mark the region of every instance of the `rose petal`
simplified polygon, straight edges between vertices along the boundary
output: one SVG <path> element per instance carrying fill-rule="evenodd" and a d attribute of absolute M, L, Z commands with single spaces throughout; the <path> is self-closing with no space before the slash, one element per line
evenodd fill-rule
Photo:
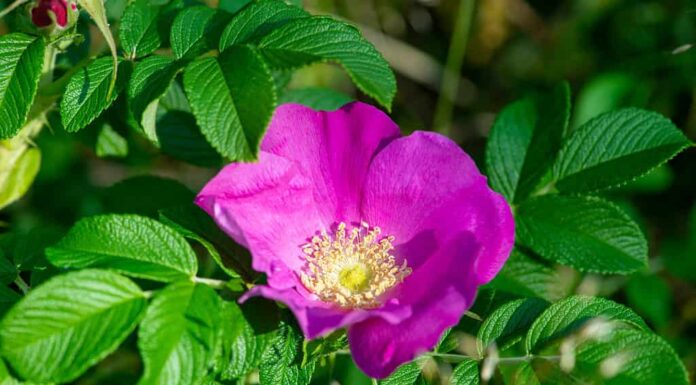
<path fill-rule="evenodd" d="M 307 339 L 313 339 L 329 333 L 333 331 L 369 318 L 380 319 L 387 323 L 399 323 L 411 315 L 411 306 L 402 306 L 395 300 L 390 301 L 378 309 L 355 309 L 349 310 L 341 309 L 318 300 L 314 300 L 302 295 L 295 289 L 280 290 L 266 286 L 256 286 L 242 296 L 241 301 L 246 301 L 249 297 L 260 296 L 285 303 L 294 314 L 302 331 Z"/>
<path fill-rule="evenodd" d="M 295 163 L 302 174 L 312 181 L 315 200 L 324 220 L 331 224 L 342 221 L 351 222 L 360 220 L 358 210 L 362 188 L 369 164 L 377 151 L 400 135 L 399 129 L 384 112 L 370 105 L 355 101 L 333 112 L 315 111 L 310 108 L 295 104 L 286 104 L 278 107 L 261 146 L 262 150 L 288 159 Z"/>
<path fill-rule="evenodd" d="M 400 293 L 400 297 L 407 303 L 411 295 L 420 299 L 412 305 L 412 316 L 399 323 L 390 323 L 378 318 L 370 318 L 351 326 L 348 332 L 349 341 L 353 358 L 358 366 L 367 374 L 376 378 L 382 378 L 388 376 L 400 365 L 433 348 L 446 328 L 457 324 L 462 315 L 473 303 L 475 297 L 477 285 L 471 277 L 470 268 L 474 261 L 472 256 L 476 255 L 478 246 L 471 235 L 463 235 L 439 250 L 426 261 L 420 269 L 406 279 L 412 281 Z"/>
<path fill-rule="evenodd" d="M 254 269 L 267 273 L 287 276 L 287 269 L 298 270 L 305 264 L 300 247 L 324 225 L 318 214 L 312 193 L 312 185 L 309 180 L 300 174 L 296 166 L 288 160 L 275 155 L 261 152 L 258 163 L 228 165 L 206 185 L 196 198 L 196 203 L 210 215 L 224 231 L 239 243 L 249 248 L 252 254 Z"/>
<path fill-rule="evenodd" d="M 452 237 L 463 232 L 470 232 L 482 246 L 475 267 L 478 274 L 473 278 L 480 284 L 490 280 L 503 265 L 508 256 L 514 242 L 514 222 L 508 205 L 502 197 L 488 188 L 485 177 L 481 175 L 473 161 L 458 145 L 447 138 L 436 133 L 416 132 L 409 136 L 393 141 L 376 156 L 370 168 L 366 179 L 361 210 L 363 219 L 382 228 L 384 234 L 394 235 L 397 248 L 396 257 L 408 259 L 408 265 L 415 269 L 429 257 L 428 249 L 432 250 L 451 241 Z M 427 238 L 430 246 L 418 240 Z"/>

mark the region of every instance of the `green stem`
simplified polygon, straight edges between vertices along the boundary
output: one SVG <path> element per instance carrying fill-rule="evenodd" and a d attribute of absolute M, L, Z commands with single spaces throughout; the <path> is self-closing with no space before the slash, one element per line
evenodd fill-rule
<path fill-rule="evenodd" d="M 549 361 L 555 362 L 560 361 L 560 356 L 527 355 L 525 356 L 509 357 L 505 357 L 499 358 L 495 361 L 499 364 L 515 364 L 524 362 L 528 362 L 534 359 L 543 359 Z M 457 354 L 453 354 L 432 352 L 426 354 L 429 356 L 447 360 L 449 361 L 458 362 L 462 361 L 466 359 L 474 359 L 473 357 Z"/>
<path fill-rule="evenodd" d="M 212 288 L 217 289 L 222 289 L 226 287 L 228 282 L 224 281 L 215 279 L 196 277 L 194 277 L 193 280 L 196 283 L 206 285 Z"/>
<path fill-rule="evenodd" d="M 14 282 L 22 292 L 25 296 L 29 291 L 30 287 L 19 274 Z"/>
<path fill-rule="evenodd" d="M 440 88 L 440 95 L 437 102 L 433 126 L 434 130 L 445 135 L 450 135 L 453 107 L 459 88 L 460 74 L 465 54 L 474 14 L 475 0 L 460 0 L 459 7 L 451 40 Z"/>

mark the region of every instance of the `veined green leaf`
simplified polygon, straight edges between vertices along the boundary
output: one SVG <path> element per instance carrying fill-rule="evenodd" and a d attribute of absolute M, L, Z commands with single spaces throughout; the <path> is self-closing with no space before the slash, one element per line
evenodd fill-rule
<path fill-rule="evenodd" d="M 567 127 L 570 113 L 570 90 L 566 82 L 548 92 L 520 100 L 506 107 L 497 118 L 492 128 L 486 151 L 486 167 L 490 175 L 491 187 L 500 192 L 511 202 L 519 202 L 526 198 L 537 187 L 551 167 L 561 144 L 562 139 Z"/>
<path fill-rule="evenodd" d="M 60 106 L 62 124 L 68 132 L 75 132 L 85 127 L 95 119 L 112 104 L 125 83 L 128 73 L 123 66 L 127 63 L 121 63 L 122 70 L 114 92 L 107 98 L 109 94 L 111 78 L 113 74 L 113 66 L 111 58 L 103 57 L 96 60 L 73 76 L 67 84 Z"/>
<path fill-rule="evenodd" d="M 227 50 L 218 58 L 204 58 L 193 62 L 186 69 L 184 75 L 184 85 L 194 114 L 203 134 L 214 148 L 222 155 L 232 160 L 252 160 L 256 158 L 260 142 L 276 105 L 276 92 L 271 73 L 254 48 L 243 46 L 236 46 Z"/>
<path fill-rule="evenodd" d="M 193 385 L 198 383 L 212 364 L 216 350 L 217 338 L 220 331 L 220 299 L 212 289 L 206 286 L 196 286 L 192 282 L 182 281 L 170 285 L 157 294 L 150 305 L 139 329 L 138 346 L 143 358 L 145 368 L 143 376 L 137 385 Z"/>
<path fill-rule="evenodd" d="M 47 249 L 47 255 L 50 262 L 57 266 L 67 268 L 78 268 L 95 267 L 111 269 L 136 277 L 164 281 L 171 281 L 190 278 L 196 273 L 197 265 L 195 254 L 183 237 L 168 227 L 152 219 L 133 215 L 102 215 L 82 219 L 74 225 L 65 237 L 54 246 Z"/>
<path fill-rule="evenodd" d="M 551 301 L 557 300 L 563 297 L 566 292 L 560 275 L 554 267 L 533 258 L 517 248 L 515 248 L 506 262 L 503 268 L 489 285 L 492 289 L 500 290 L 520 296 L 527 297 L 539 297 Z"/>
<path fill-rule="evenodd" d="M 423 382 L 422 372 L 423 360 L 421 359 L 417 359 L 415 360 L 400 366 L 389 376 L 378 383 L 381 385 L 415 385 Z"/>
<path fill-rule="evenodd" d="M 128 102 L 136 120 L 140 123 L 143 118 L 143 114 L 150 105 L 164 95 L 174 80 L 178 72 L 183 68 L 183 64 L 169 57 L 155 55 L 147 58 L 137 64 L 134 70 L 128 86 Z"/>
<path fill-rule="evenodd" d="M 0 324 L 0 347 L 2 354 L 17 374 L 31 381 L 42 383 L 50 382 L 65 383 L 73 380 L 116 349 L 121 342 L 133 331 L 146 307 L 145 294 L 130 280 L 117 274 L 100 270 L 85 270 L 59 276 L 34 289 L 7 313 Z"/>
<path fill-rule="evenodd" d="M 127 56 L 132 59 L 145 56 L 155 51 L 162 43 L 162 39 L 159 32 L 158 24 L 158 20 L 160 13 L 160 7 L 152 4 L 150 0 L 136 0 L 126 8 L 120 21 L 119 30 L 119 37 L 121 45 Z"/>
<path fill-rule="evenodd" d="M 476 385 L 480 384 L 480 376 L 478 362 L 474 360 L 469 358 L 465 358 L 462 362 L 457 365 L 454 369 L 450 380 L 452 385 Z"/>
<path fill-rule="evenodd" d="M 679 357 L 668 343 L 661 338 L 651 333 L 639 330 L 625 329 L 614 330 L 609 338 L 601 340 L 595 340 L 580 345 L 577 350 L 577 367 L 576 372 L 586 373 L 593 369 L 597 369 L 599 377 L 604 379 L 603 383 L 608 385 L 629 384 L 643 385 L 664 384 L 685 385 L 689 384 L 687 372 Z"/>
<path fill-rule="evenodd" d="M 24 124 L 35 97 L 40 76 L 42 71 L 45 46 L 43 39 L 20 33 L 10 33 L 0 37 L 0 139 L 5 139 L 16 135 Z"/>
<path fill-rule="evenodd" d="M 243 377 L 259 365 L 262 358 L 274 340 L 279 321 L 277 308 L 274 303 L 252 298 L 240 306 L 233 302 L 224 302 L 222 310 L 223 319 L 222 334 L 222 352 L 217 367 L 221 374 L 221 379 L 230 380 Z"/>
<path fill-rule="evenodd" d="M 89 14 L 102 34 L 110 49 L 112 56 L 112 66 L 110 74 L 110 80 L 104 98 L 107 99 L 114 97 L 118 75 L 117 73 L 119 69 L 118 59 L 116 45 L 112 34 L 109 25 L 106 15 L 106 11 L 104 5 L 104 0 L 77 0 L 78 4 Z"/>
<path fill-rule="evenodd" d="M 188 7 L 181 11 L 174 20 L 171 31 L 171 37 L 170 37 L 172 49 L 177 59 L 186 58 L 191 59 L 209 50 L 217 48 L 218 44 L 217 39 L 225 25 L 230 18 L 228 13 L 207 7 L 208 6 L 200 6 Z"/>
<path fill-rule="evenodd" d="M 513 203 L 518 186 L 520 174 L 524 161 L 534 130 L 537 112 L 533 100 L 527 98 L 515 102 L 505 107 L 498 115 L 491 129 L 486 148 L 486 166 L 491 187 L 502 194 L 509 201 Z"/>
<path fill-rule="evenodd" d="M 221 231 L 212 219 L 203 210 L 192 204 L 160 210 L 161 221 L 174 229 L 187 238 L 195 240 L 205 247 L 221 269 L 231 277 L 239 277 L 240 271 L 248 278 L 252 272 L 249 258 L 244 258 L 244 249 L 236 244 L 228 235 Z"/>
<path fill-rule="evenodd" d="M 304 339 L 299 331 L 286 323 L 282 323 L 270 347 L 266 352 L 261 360 L 259 370 L 259 382 L 265 385 L 283 385 L 287 384 L 304 385 L 309 384 L 314 371 L 315 363 L 311 361 L 302 366 L 302 344 Z"/>
<path fill-rule="evenodd" d="M 642 176 L 665 162 L 690 145 L 690 141 L 675 127 L 671 121 L 657 113 L 633 108 L 629 108 L 600 115 L 573 131 L 561 150 L 554 168 L 554 173 L 557 180 L 556 186 L 560 191 L 575 192 L 590 192 L 615 187 Z"/>
<path fill-rule="evenodd" d="M 309 16 L 309 14 L 300 8 L 289 5 L 281 0 L 263 0 L 254 2 L 237 14 L 227 26 L 221 35 L 219 50 L 223 51 L 234 45 L 256 42 L 258 39 L 292 20 Z"/>
<path fill-rule="evenodd" d="M 522 245 L 531 249 L 544 258 L 574 267 L 579 270 L 592 272 L 628 274 L 647 266 L 647 242 L 639 227 L 619 208 L 605 200 L 591 197 L 577 197 L 554 195 L 548 195 L 529 200 L 520 205 L 517 211 L 517 241 Z"/>
<path fill-rule="evenodd" d="M 648 329 L 643 320 L 630 309 L 607 299 L 597 297 L 573 296 L 560 301 L 550 306 L 536 319 L 527 332 L 525 345 L 528 353 L 534 352 L 540 347 L 547 343 L 576 331 L 592 318 L 600 318 L 606 321 L 620 321 L 636 328 L 646 330 Z"/>
<path fill-rule="evenodd" d="M 327 61 L 336 62 L 342 66 L 361 91 L 377 100 L 381 105 L 389 109 L 396 91 L 396 83 L 394 75 L 389 66 L 382 56 L 370 43 L 366 41 L 355 27 L 328 17 L 297 18 L 259 39 L 258 47 L 271 67 L 280 69 L 295 68 L 319 61 Z"/>
<path fill-rule="evenodd" d="M 549 303 L 539 298 L 528 298 L 513 301 L 503 305 L 494 311 L 486 318 L 478 332 L 477 337 L 477 348 L 479 356 L 483 357 L 486 349 L 490 344 L 495 343 L 499 350 L 504 350 L 511 341 L 516 337 L 521 337 L 538 316 L 549 306 Z"/>

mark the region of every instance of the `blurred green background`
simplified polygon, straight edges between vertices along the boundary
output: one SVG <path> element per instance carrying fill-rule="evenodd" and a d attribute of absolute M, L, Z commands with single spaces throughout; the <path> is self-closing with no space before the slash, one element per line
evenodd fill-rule
<path fill-rule="evenodd" d="M 639 0 L 477 0 L 470 36 L 461 68 L 445 85 L 456 89 L 452 113 L 437 117 L 446 131 L 480 162 L 483 158 L 486 137 L 497 112 L 506 104 L 531 91 L 568 79 L 572 87 L 574 105 L 571 125 L 575 126 L 602 112 L 625 106 L 637 106 L 657 111 L 671 118 L 692 140 L 696 140 L 696 46 L 696 2 L 684 0 L 643 1 Z M 195 192 L 215 173 L 215 169 L 195 167 L 161 154 L 143 138 L 126 127 L 112 127 L 127 137 L 129 152 L 124 158 L 98 157 L 94 151 L 98 129 L 88 129 L 69 136 L 57 124 L 43 131 L 37 142 L 43 153 L 41 172 L 27 196 L 0 213 L 0 228 L 26 231 L 38 228 L 59 234 L 80 217 L 103 212 L 149 212 L 193 193 L 170 181 L 151 177 L 176 179 Z M 651 245 L 650 270 L 627 278 L 579 274 L 566 271 L 573 292 L 607 296 L 632 307 L 677 349 L 691 373 L 696 372 L 696 151 L 688 150 L 663 167 L 621 189 L 613 191 L 610 196 L 641 223 Z M 303 5 L 309 12 L 336 15 L 357 24 L 388 60 L 397 74 L 398 90 L 392 116 L 405 132 L 433 129 L 439 104 L 448 104 L 441 91 L 444 63 L 457 59 L 450 49 L 455 24 L 464 14 L 458 0 L 304 0 Z M 135 383 L 140 369 L 137 353 L 127 346 L 91 371 L 79 384 Z M 317 65 L 300 70 L 290 81 L 290 88 L 329 87 L 362 100 L 342 70 L 330 65 Z M 338 362 L 348 385 L 364 381 L 344 356 Z M 104 45 L 95 32 L 74 50 L 104 51 Z M 125 5 L 125 0 L 106 0 L 111 20 L 117 20 Z M 70 51 L 58 61 L 66 69 L 72 65 Z M 225 1 L 219 6 L 233 9 L 245 1 Z M 117 105 L 106 113 L 119 115 Z"/>

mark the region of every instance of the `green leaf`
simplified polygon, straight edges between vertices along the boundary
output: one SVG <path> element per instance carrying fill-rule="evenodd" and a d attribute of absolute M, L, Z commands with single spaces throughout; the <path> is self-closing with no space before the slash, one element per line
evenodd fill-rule
<path fill-rule="evenodd" d="M 591 192 L 615 187 L 642 176 L 670 159 L 691 144 L 681 131 L 675 127 L 670 120 L 657 113 L 633 108 L 629 108 L 600 115 L 573 131 L 561 150 L 554 168 L 554 174 L 557 179 L 556 189 L 566 192 Z"/>
<path fill-rule="evenodd" d="M 146 306 L 145 294 L 130 280 L 117 274 L 100 270 L 84 270 L 59 276 L 34 289 L 7 313 L 0 324 L 0 348 L 3 356 L 18 375 L 31 381 L 64 383 L 72 381 L 116 349 L 121 342 L 132 332 L 143 314 Z"/>
<path fill-rule="evenodd" d="M 274 340 L 279 321 L 277 308 L 274 303 L 257 298 L 251 298 L 240 306 L 233 302 L 224 302 L 222 309 L 223 318 L 222 339 L 222 352 L 218 367 L 221 373 L 221 379 L 230 380 L 243 377 L 259 365 L 263 356 Z"/>
<path fill-rule="evenodd" d="M 105 0 L 77 0 L 78 4 L 89 14 L 97 26 L 108 45 L 112 55 L 111 65 L 110 80 L 105 95 L 105 99 L 111 99 L 115 95 L 114 91 L 117 85 L 116 82 L 118 77 L 117 74 L 119 67 L 118 56 L 115 42 L 108 23 L 105 6 L 104 4 Z"/>
<path fill-rule="evenodd" d="M 254 276 L 249 258 L 243 247 L 238 245 L 214 223 L 211 217 L 198 207 L 192 204 L 160 210 L 160 220 L 187 238 L 195 240 L 205 247 L 221 269 L 231 277 L 239 277 L 240 272 L 247 278 Z"/>
<path fill-rule="evenodd" d="M 279 102 L 282 104 L 285 103 L 298 103 L 312 108 L 318 110 L 333 111 L 354 100 L 347 95 L 331 89 L 318 87 L 310 87 L 308 88 L 295 89 L 284 92 Z"/>
<path fill-rule="evenodd" d="M 112 104 L 123 86 L 128 73 L 125 69 L 126 62 L 119 65 L 122 70 L 114 92 L 108 98 L 113 68 L 111 58 L 103 57 L 94 61 L 85 68 L 73 75 L 67 85 L 60 105 L 61 119 L 64 128 L 69 132 L 76 132 L 87 126 Z"/>
<path fill-rule="evenodd" d="M 521 204 L 517 211 L 517 241 L 522 245 L 528 247 L 544 258 L 574 267 L 579 270 L 593 272 L 627 274 L 646 267 L 647 263 L 647 242 L 639 227 L 620 209 L 613 204 L 599 198 L 550 195 L 532 199 Z"/>
<path fill-rule="evenodd" d="M 4 252 L 6 257 L 16 266 L 19 271 L 30 271 L 48 266 L 44 251 L 45 248 L 57 242 L 62 236 L 64 232 L 48 227 L 39 227 L 27 232 L 11 232 L 0 235 L 0 249 Z"/>
<path fill-rule="evenodd" d="M 644 321 L 629 308 L 609 300 L 597 297 L 573 296 L 551 305 L 536 319 L 527 332 L 525 344 L 527 353 L 533 352 L 547 343 L 576 331 L 591 319 L 600 317 L 606 321 L 619 321 L 639 329 L 648 330 Z"/>
<path fill-rule="evenodd" d="M 168 227 L 152 219 L 133 215 L 118 215 L 114 214 L 84 218 L 72 227 L 66 236 L 54 246 L 47 249 L 47 255 L 50 262 L 59 267 L 79 269 L 89 267 L 107 268 L 136 277 L 168 282 L 193 277 L 197 269 L 197 262 L 195 254 L 183 237 Z"/>
<path fill-rule="evenodd" d="M 178 14 L 173 23 L 170 37 L 172 49 L 177 59 L 186 58 L 193 58 L 207 51 L 217 48 L 217 39 L 230 17 L 228 13 L 200 5 L 186 8 Z"/>
<path fill-rule="evenodd" d="M 624 329 L 618 329 L 607 339 L 591 341 L 579 346 L 577 352 L 578 372 L 585 373 L 591 368 L 598 368 L 600 378 L 604 378 L 603 384 L 612 385 L 624 384 L 647 385 L 659 384 L 682 385 L 689 384 L 688 375 L 683 363 L 670 345 L 661 338 L 653 334 L 638 330 Z"/>
<path fill-rule="evenodd" d="M 183 281 L 174 283 L 157 293 L 149 307 L 139 330 L 138 346 L 144 361 L 144 375 L 137 385 L 194 385 L 204 376 L 208 368 L 212 365 L 221 324 L 219 309 L 221 300 L 212 289 L 206 286 L 196 286 L 191 282 Z"/>
<path fill-rule="evenodd" d="M 546 93 L 520 100 L 506 107 L 497 118 L 492 128 L 486 151 L 486 165 L 493 189 L 500 192 L 511 202 L 520 202 L 536 189 L 550 168 L 561 146 L 561 142 L 568 123 L 570 112 L 570 91 L 567 83 L 563 83 Z"/>
<path fill-rule="evenodd" d="M 15 303 L 19 301 L 21 297 L 18 293 L 11 289 L 5 286 L 0 286 L 0 317 L 2 317 Z"/>
<path fill-rule="evenodd" d="M 452 385 L 476 385 L 480 384 L 480 376 L 479 371 L 478 362 L 474 360 L 469 358 L 465 358 L 462 362 L 457 365 L 453 371 L 450 381 Z"/>
<path fill-rule="evenodd" d="M 9 260 L 1 248 L 0 250 L 0 285 L 6 285 L 14 281 L 17 277 L 18 271 L 15 265 Z"/>
<path fill-rule="evenodd" d="M 41 162 L 41 153 L 38 148 L 30 147 L 25 147 L 19 156 L 10 164 L 6 165 L 6 168 L 0 170 L 0 209 L 14 202 L 22 197 L 28 190 L 31 186 L 40 168 Z M 0 149 L 0 155 L 4 155 L 2 147 Z M 0 166 L 5 166 L 2 161 L 0 159 Z"/>
<path fill-rule="evenodd" d="M 563 297 L 565 293 L 561 276 L 556 269 L 529 256 L 517 248 L 515 248 L 501 270 L 489 285 L 491 289 L 499 290 L 525 297 L 539 297 L 549 301 L 557 300 Z"/>
<path fill-rule="evenodd" d="M 97 138 L 96 147 L 96 153 L 98 157 L 124 157 L 128 155 L 128 142 L 108 124 L 104 124 Z"/>
<path fill-rule="evenodd" d="M 505 107 L 498 115 L 491 129 L 486 148 L 486 167 L 491 187 L 502 194 L 510 202 L 515 201 L 515 194 L 518 188 L 519 180 L 525 157 L 528 151 L 534 130 L 536 119 L 536 108 L 532 99 L 527 98 L 515 102 Z"/>
<path fill-rule="evenodd" d="M 389 376 L 378 383 L 381 385 L 412 385 L 425 383 L 422 374 L 423 359 L 417 359 L 415 360 L 400 366 Z"/>
<path fill-rule="evenodd" d="M 250 3 L 253 0 L 220 0 L 218 7 L 221 9 L 233 14 L 236 13 Z"/>
<path fill-rule="evenodd" d="M 504 350 L 512 343 L 519 341 L 519 337 L 526 332 L 529 327 L 534 321 L 549 305 L 549 303 L 539 298 L 528 298 L 513 301 L 503 305 L 491 313 L 481 326 L 477 335 L 477 350 L 480 357 L 483 357 L 487 347 L 493 343 L 497 344 L 498 350 Z"/>
<path fill-rule="evenodd" d="M 10 33 L 0 37 L 0 139 L 5 139 L 16 135 L 24 124 L 35 97 L 43 65 L 43 59 L 45 47 L 43 39 L 19 33 Z"/>
<path fill-rule="evenodd" d="M 106 189 L 103 193 L 103 203 L 107 211 L 117 213 L 128 213 L 146 215 L 157 219 L 159 210 L 170 207 L 178 206 L 192 202 L 196 195 L 185 186 L 175 180 L 146 175 L 142 175 L 123 180 Z"/>
<path fill-rule="evenodd" d="M 222 336 L 223 344 L 223 352 L 220 363 L 220 369 L 222 378 L 227 380 L 242 377 L 258 366 L 263 356 L 273 342 L 280 321 L 277 307 L 273 303 L 259 299 L 253 298 L 240 306 L 232 302 L 224 302 L 223 313 L 226 320 L 224 324 Z"/>
<path fill-rule="evenodd" d="M 306 341 L 303 347 L 303 366 L 310 361 L 316 361 L 322 358 L 335 353 L 340 350 L 345 350 L 349 348 L 347 337 L 346 333 L 342 330 L 340 330 L 332 333 L 327 336 L 311 340 Z"/>
<path fill-rule="evenodd" d="M 198 166 L 205 167 L 219 167 L 222 163 L 222 158 L 217 152 L 206 140 L 197 124 L 194 116 L 188 112 L 176 110 L 170 110 L 163 114 L 157 121 L 157 125 L 156 132 L 159 144 L 162 152 L 173 157 Z"/>
<path fill-rule="evenodd" d="M 183 68 L 183 64 L 169 57 L 155 55 L 147 58 L 138 63 L 134 70 L 128 86 L 128 102 L 136 121 L 142 125 L 143 114 L 167 92 L 179 71 Z M 156 135 L 150 132 L 147 137 L 156 137 Z M 154 105 L 155 111 L 158 106 Z"/>
<path fill-rule="evenodd" d="M 194 114 L 203 134 L 214 148 L 221 154 L 231 160 L 255 160 L 260 142 L 276 104 L 276 93 L 271 73 L 255 49 L 244 46 L 237 46 L 227 50 L 217 58 L 204 58 L 193 62 L 186 69 L 184 75 L 184 85 Z"/>
<path fill-rule="evenodd" d="M 573 122 L 572 127 L 578 127 L 597 115 L 624 107 L 639 107 L 647 104 L 654 85 L 628 73 L 615 72 L 600 74 L 586 82 L 578 94 L 573 110 Z"/>
<path fill-rule="evenodd" d="M 385 108 L 390 109 L 396 90 L 396 83 L 394 75 L 389 66 L 382 56 L 370 43 L 366 41 L 355 27 L 327 17 L 312 17 L 295 19 L 266 35 L 259 41 L 258 46 L 271 68 L 283 69 L 296 68 L 315 62 L 322 61 L 336 62 L 342 66 L 361 91 L 375 99 Z"/>
<path fill-rule="evenodd" d="M 297 329 L 285 323 L 282 323 L 270 347 L 264 354 L 261 360 L 259 368 L 259 380 L 262 385 L 284 385 L 288 384 L 299 385 L 308 385 L 311 379 L 315 364 L 313 361 L 308 362 L 305 366 L 301 366 L 302 360 L 302 344 L 304 339 Z"/>
<path fill-rule="evenodd" d="M 153 52 L 161 46 L 163 40 L 160 35 L 158 25 L 158 21 L 160 13 L 160 7 L 151 4 L 150 0 L 136 0 L 126 8 L 120 21 L 119 32 L 119 37 L 121 46 L 128 58 L 133 59 L 145 56 Z"/>
<path fill-rule="evenodd" d="M 261 0 L 253 3 L 237 14 L 227 26 L 223 32 L 220 41 L 219 49 L 221 52 L 234 45 L 256 42 L 262 37 L 292 20 L 309 16 L 310 15 L 300 8 L 289 5 L 281 0 Z"/>

